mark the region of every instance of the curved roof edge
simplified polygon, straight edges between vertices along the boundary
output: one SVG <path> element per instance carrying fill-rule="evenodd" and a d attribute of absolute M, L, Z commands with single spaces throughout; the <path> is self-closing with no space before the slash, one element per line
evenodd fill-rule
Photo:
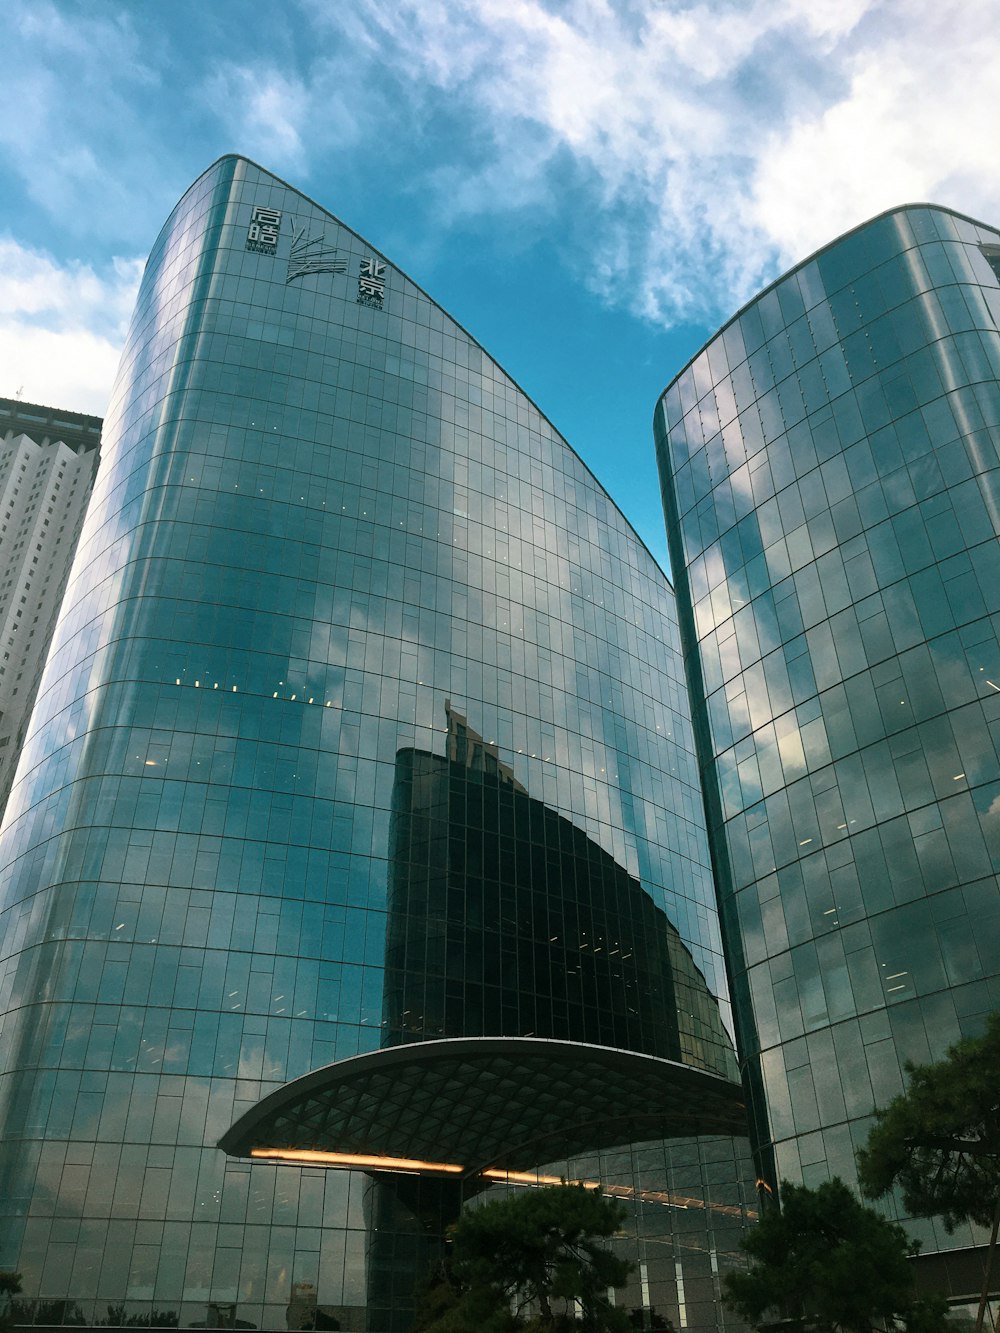
<path fill-rule="evenodd" d="M 850 237 L 887 217 L 916 210 L 928 210 L 949 215 L 976 226 L 985 228 L 996 233 L 998 227 L 944 205 L 940 205 L 925 201 L 904 203 L 890 207 L 849 228 L 830 241 L 822 245 L 794 264 L 762 288 L 746 301 L 712 334 L 671 378 L 657 396 L 654 415 L 664 396 L 720 335 L 766 295 L 800 270 Z"/>
<path fill-rule="evenodd" d="M 238 1118 L 217 1144 L 231 1156 L 323 1157 L 347 1164 L 353 1154 L 369 1154 L 368 1161 L 418 1159 L 412 1165 L 425 1167 L 435 1162 L 461 1163 L 443 1169 L 468 1174 L 499 1166 L 530 1167 L 620 1144 L 670 1137 L 747 1132 L 742 1087 L 726 1078 L 676 1061 L 617 1048 L 557 1039 L 518 1037 L 455 1037 L 380 1048 L 316 1069 L 270 1092 Z"/>
<path fill-rule="evenodd" d="M 165 227 L 182 201 L 201 180 L 225 161 L 243 162 L 270 176 L 282 186 L 303 198 L 311 206 L 319 209 L 387 262 L 410 284 L 439 310 L 500 370 L 513 386 L 537 412 L 593 480 L 672 591 L 672 580 L 609 492 L 584 459 L 566 438 L 547 414 L 523 388 L 520 384 L 474 335 L 392 259 L 321 203 L 265 166 L 242 153 L 224 153 L 213 162 L 185 189 L 164 223 Z"/>

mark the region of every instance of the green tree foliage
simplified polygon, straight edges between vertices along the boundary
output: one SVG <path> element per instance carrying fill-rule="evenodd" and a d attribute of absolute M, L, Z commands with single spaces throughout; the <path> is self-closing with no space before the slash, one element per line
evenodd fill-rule
<path fill-rule="evenodd" d="M 576 1184 L 519 1191 L 499 1201 L 467 1209 L 453 1228 L 451 1258 L 420 1295 L 416 1328 L 421 1333 L 513 1333 L 514 1329 L 537 1333 L 571 1329 L 578 1333 L 626 1333 L 630 1326 L 626 1312 L 611 1305 L 606 1292 L 625 1283 L 632 1265 L 612 1254 L 600 1241 L 615 1234 L 624 1216 L 624 1208 L 595 1191 Z M 573 1313 L 576 1301 L 583 1313 L 578 1319 Z"/>
<path fill-rule="evenodd" d="M 875 1110 L 875 1123 L 866 1146 L 858 1154 L 859 1178 L 864 1194 L 877 1198 L 899 1184 L 906 1209 L 914 1216 L 940 1216 L 949 1230 L 966 1218 L 985 1226 L 991 1225 L 1000 1193 L 1000 1014 L 992 1014 L 983 1037 L 965 1039 L 952 1046 L 944 1060 L 924 1066 L 907 1065 L 908 1089 L 882 1110 Z"/>
<path fill-rule="evenodd" d="M 913 1268 L 908 1257 L 917 1250 L 902 1228 L 861 1203 L 842 1181 L 836 1178 L 812 1189 L 783 1182 L 780 1189 L 781 1209 L 767 1212 L 742 1243 L 753 1264 L 747 1272 L 729 1273 L 723 1282 L 727 1303 L 752 1326 L 789 1320 L 802 1320 L 802 1326 L 818 1333 L 870 1333 L 875 1325 L 898 1320 L 911 1333 L 935 1333 L 946 1328 L 943 1301 L 921 1301 L 915 1297 Z"/>
<path fill-rule="evenodd" d="M 884 1109 L 875 1111 L 875 1123 L 866 1146 L 858 1154 L 859 1179 L 864 1194 L 877 1198 L 899 1185 L 908 1214 L 920 1217 L 940 1216 L 949 1232 L 964 1219 L 992 1228 L 977 1327 L 981 1327 L 991 1276 L 1000 1219 L 1000 1013 L 990 1015 L 983 1036 L 958 1041 L 937 1063 L 917 1067 L 907 1063 L 908 1088 Z"/>

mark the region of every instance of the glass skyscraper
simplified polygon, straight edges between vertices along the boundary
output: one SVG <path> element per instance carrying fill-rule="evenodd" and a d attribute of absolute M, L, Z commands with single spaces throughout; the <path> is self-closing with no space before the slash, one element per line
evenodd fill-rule
<path fill-rule="evenodd" d="M 672 592 L 661 571 L 580 459 L 480 346 L 380 253 L 302 195 L 242 158 L 224 157 L 193 185 L 170 216 L 151 254 L 105 425 L 103 461 L 0 838 L 1 1266 L 24 1274 L 22 1318 L 265 1327 L 405 1328 L 405 1300 L 434 1225 L 456 1206 L 445 1167 L 472 1193 L 541 1167 L 604 1180 L 627 1203 L 635 1279 L 621 1297 L 654 1327 L 654 1308 L 684 1327 L 713 1330 L 723 1321 L 717 1287 L 747 1213 L 743 1119 L 712 878 Z M 332 1169 L 355 1157 L 369 1172 Z"/>
<path fill-rule="evenodd" d="M 737 314 L 670 385 L 656 411 L 657 444 L 698 746 L 759 1170 L 769 1182 L 854 1178 L 854 1150 L 866 1139 L 869 1114 L 904 1088 L 903 1063 L 933 1060 L 1000 1006 L 1000 373 L 1000 234 L 948 210 L 916 205 L 888 213 L 849 233 L 787 274 Z M 968 1226 L 949 1238 L 937 1222 L 910 1222 L 927 1251 L 952 1250 L 928 1260 L 954 1295 L 976 1287 L 960 1252 L 977 1242 Z"/>

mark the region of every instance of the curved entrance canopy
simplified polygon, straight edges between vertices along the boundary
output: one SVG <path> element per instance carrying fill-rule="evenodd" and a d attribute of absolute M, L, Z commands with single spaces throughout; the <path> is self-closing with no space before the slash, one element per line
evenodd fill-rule
<path fill-rule="evenodd" d="M 310 1164 L 463 1176 L 495 1170 L 522 1171 L 565 1158 L 634 1142 L 700 1135 L 743 1135 L 747 1128 L 741 1087 L 721 1077 L 657 1057 L 588 1044 L 532 1038 L 485 1037 L 432 1040 L 381 1049 L 317 1069 L 272 1092 L 237 1120 L 218 1143 L 229 1155 Z"/>

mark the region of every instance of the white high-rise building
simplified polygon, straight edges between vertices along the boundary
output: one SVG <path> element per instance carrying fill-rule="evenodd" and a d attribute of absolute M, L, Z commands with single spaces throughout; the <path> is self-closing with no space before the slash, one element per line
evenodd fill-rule
<path fill-rule="evenodd" d="M 79 535 L 98 464 L 101 419 L 0 398 L 0 819 L 5 807 Z"/>

